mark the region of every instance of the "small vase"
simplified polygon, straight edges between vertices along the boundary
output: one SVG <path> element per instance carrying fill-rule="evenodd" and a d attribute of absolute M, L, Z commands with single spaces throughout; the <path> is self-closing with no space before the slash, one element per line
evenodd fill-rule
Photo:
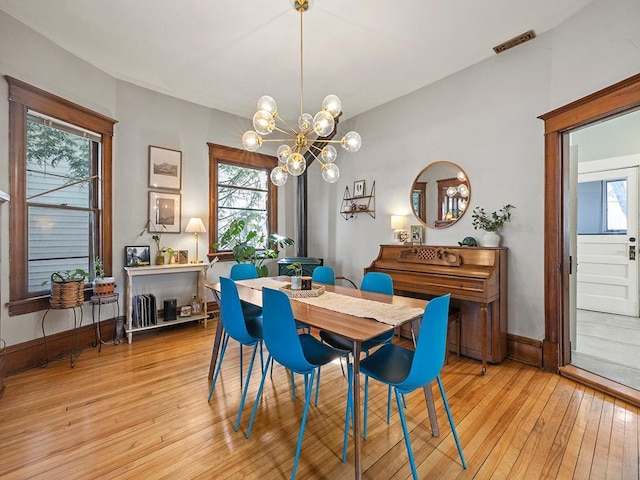
<path fill-rule="evenodd" d="M 300 276 L 292 276 L 291 279 L 291 289 L 294 290 L 301 290 L 302 286 L 302 277 Z"/>
<path fill-rule="evenodd" d="M 490 232 L 488 231 L 482 236 L 481 243 L 483 247 L 499 247 L 501 239 L 500 235 L 496 232 Z"/>
<path fill-rule="evenodd" d="M 164 265 L 165 261 L 165 258 L 163 254 L 162 253 L 158 253 L 155 258 L 155 264 L 158 265 Z"/>

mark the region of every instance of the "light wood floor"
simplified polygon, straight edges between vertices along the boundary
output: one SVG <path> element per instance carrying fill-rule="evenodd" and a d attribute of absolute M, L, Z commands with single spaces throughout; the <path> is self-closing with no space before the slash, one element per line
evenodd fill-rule
<path fill-rule="evenodd" d="M 195 323 L 135 337 L 133 344 L 105 345 L 101 353 L 85 349 L 71 370 L 67 360 L 56 360 L 43 369 L 35 369 L 7 378 L 5 395 L 0 401 L 0 479 L 91 479 L 95 478 L 174 479 L 277 479 L 290 477 L 303 402 L 300 397 L 294 403 L 283 367 L 276 367 L 267 383 L 251 437 L 244 438 L 259 378 L 254 375 L 240 431 L 233 432 L 239 399 L 238 347 L 230 345 L 220 381 L 210 404 L 206 400 L 210 383 L 207 377 L 215 321 L 206 329 Z M 509 360 L 489 368 L 486 377 L 479 377 L 480 362 L 452 357 L 451 365 L 445 366 L 442 377 L 469 467 L 463 471 L 438 393 L 434 388 L 441 437 L 432 438 L 422 394 L 408 395 L 407 417 L 420 478 L 580 478 L 639 478 L 639 425 L 637 408 L 553 374 Z M 346 464 L 340 463 L 346 387 L 338 364 L 323 369 L 319 405 L 310 409 L 297 478 L 346 479 L 353 477 L 353 441 Z M 386 389 L 372 381 L 369 438 L 363 442 L 363 477 L 370 479 L 407 479 L 411 475 L 396 409 L 388 426 L 385 421 Z M 298 378 L 298 393 L 303 389 Z"/>

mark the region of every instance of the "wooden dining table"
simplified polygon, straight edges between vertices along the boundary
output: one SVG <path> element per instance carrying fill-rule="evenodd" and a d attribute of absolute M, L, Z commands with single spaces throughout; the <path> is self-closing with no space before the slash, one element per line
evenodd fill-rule
<path fill-rule="evenodd" d="M 363 342 L 394 329 L 392 325 L 372 319 L 338 312 L 292 299 L 291 304 L 294 317 L 299 321 L 318 329 L 334 333 L 347 338 L 353 343 L 353 397 L 354 419 L 353 423 L 355 478 L 361 479 L 361 467 L 360 402 L 360 377 L 359 373 L 361 348 Z M 364 291 L 349 287 L 325 285 L 325 290 L 350 297 L 357 297 L 378 302 L 424 309 L 428 301 L 396 295 L 389 295 Z M 423 389 L 433 436 L 438 438 L 439 432 L 435 411 L 434 400 L 430 384 Z M 262 291 L 237 283 L 238 292 L 241 300 L 262 307 Z M 212 378 L 220 346 L 223 331 L 222 322 L 218 320 L 208 378 Z M 418 337 L 422 317 L 417 317 L 410 320 L 414 335 L 414 339 Z M 205 284 L 217 297 L 220 292 L 220 283 Z M 278 281 L 288 282 L 291 277 L 271 277 Z"/>

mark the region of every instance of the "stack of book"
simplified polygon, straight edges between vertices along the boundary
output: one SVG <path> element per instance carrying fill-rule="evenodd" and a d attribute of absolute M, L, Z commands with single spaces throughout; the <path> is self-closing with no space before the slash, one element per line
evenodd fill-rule
<path fill-rule="evenodd" d="M 140 294 L 133 297 L 133 309 L 132 322 L 134 328 L 140 328 L 158 324 L 157 323 L 157 312 L 156 299 L 153 294 Z"/>

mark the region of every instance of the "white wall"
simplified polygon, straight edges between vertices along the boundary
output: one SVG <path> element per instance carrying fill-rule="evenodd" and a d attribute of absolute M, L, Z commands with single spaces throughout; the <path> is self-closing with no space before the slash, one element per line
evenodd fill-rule
<path fill-rule="evenodd" d="M 516 205 L 512 223 L 506 227 L 503 244 L 510 248 L 509 271 L 510 333 L 541 339 L 544 333 L 543 304 L 543 123 L 535 117 L 640 71 L 640 3 L 636 0 L 596 0 L 562 25 L 529 43 L 489 59 L 430 86 L 345 122 L 340 131 L 358 130 L 365 143 L 360 153 L 340 155 L 341 181 L 331 186 L 322 181 L 317 164 L 309 168 L 309 254 L 322 257 L 340 273 L 358 281 L 364 268 L 376 257 L 378 244 L 391 242 L 390 214 L 410 213 L 409 194 L 412 180 L 423 167 L 436 160 L 450 160 L 466 170 L 471 182 L 470 210 L 478 204 L 492 211 L 509 202 Z M 207 216 L 208 174 L 206 141 L 240 147 L 240 137 L 250 122 L 120 82 L 66 52 L 0 11 L 0 74 L 7 74 L 117 119 L 114 144 L 114 272 L 121 272 L 123 246 L 140 241 L 136 236 L 147 218 L 147 146 L 153 144 L 183 151 L 183 229 L 189 215 Z M 345 185 L 361 179 L 376 183 L 376 219 L 363 214 L 346 222 L 338 213 Z M 39 337 L 41 313 L 9 317 L 5 306 L 0 309 L 0 335 L 11 345 Z M 472 228 L 470 214 L 446 230 L 427 230 L 426 239 L 429 244 L 454 244 L 468 235 L 479 236 Z M 7 302 L 9 285 L 8 215 L 1 216 L 1 298 Z M 283 233 L 293 237 L 293 180 L 280 195 L 279 212 Z M 0 80 L 0 145 L 8 145 L 7 84 Z M 46 327 L 50 333 L 70 328 L 71 321 L 64 312 L 56 312 Z M 0 150 L 0 190 L 9 191 L 7 147 Z M 191 234 L 163 235 L 173 248 L 194 248 Z M 213 280 L 229 266 L 214 266 L 209 275 Z M 200 244 L 201 256 L 206 248 L 204 238 Z M 116 278 L 122 292 L 122 274 Z M 343 99 L 346 112 L 350 100 Z"/>
<path fill-rule="evenodd" d="M 509 333 L 532 338 L 544 338 L 544 250 L 543 246 L 544 210 L 544 158 L 543 123 L 537 116 L 640 72 L 640 3 L 636 0 L 597 0 L 558 27 L 528 43 L 484 61 L 434 84 L 345 122 L 341 131 L 356 130 L 363 136 L 363 148 L 355 155 L 343 154 L 337 162 L 341 170 L 341 180 L 331 187 L 319 182 L 310 189 L 310 254 L 325 258 L 326 263 L 336 265 L 338 272 L 356 281 L 361 279 L 363 270 L 377 255 L 379 243 L 391 243 L 390 214 L 410 212 L 409 194 L 413 179 L 424 166 L 438 160 L 447 160 L 458 164 L 466 171 L 471 183 L 470 211 L 477 205 L 493 212 L 509 202 L 516 206 L 511 222 L 504 230 L 502 245 L 509 248 Z M 344 187 L 359 179 L 376 182 L 376 219 L 361 215 L 346 222 L 337 212 Z M 449 229 L 427 230 L 426 239 L 428 244 L 455 245 L 466 236 L 481 236 L 471 225 L 471 216 L 467 214 Z M 345 111 L 349 108 L 348 99 L 343 99 Z M 411 214 L 409 224 L 418 224 Z"/>

